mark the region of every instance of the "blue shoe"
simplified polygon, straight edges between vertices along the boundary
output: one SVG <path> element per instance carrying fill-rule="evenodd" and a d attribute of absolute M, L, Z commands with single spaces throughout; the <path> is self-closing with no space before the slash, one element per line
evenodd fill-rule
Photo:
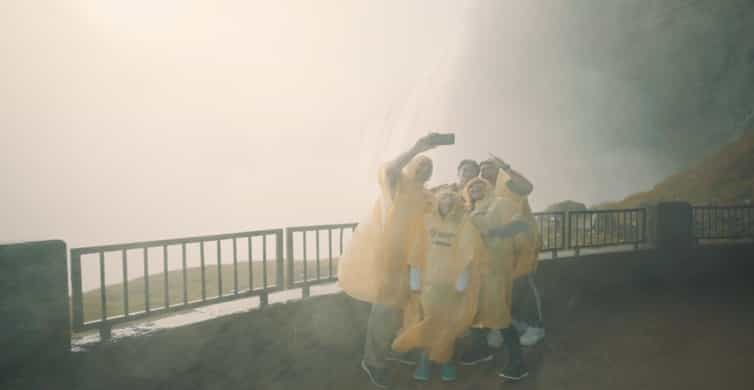
<path fill-rule="evenodd" d="M 426 353 L 422 352 L 420 355 L 416 369 L 413 376 L 415 380 L 420 381 L 429 381 L 430 377 L 430 362 L 428 358 Z"/>
<path fill-rule="evenodd" d="M 455 364 L 451 360 L 442 365 L 442 372 L 441 377 L 442 381 L 449 382 L 455 381 L 457 378 L 457 372 Z"/>

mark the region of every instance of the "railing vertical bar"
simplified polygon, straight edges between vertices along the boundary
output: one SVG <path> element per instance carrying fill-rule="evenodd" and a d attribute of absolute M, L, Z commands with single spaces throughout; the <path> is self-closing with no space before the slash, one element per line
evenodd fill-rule
<path fill-rule="evenodd" d="M 310 293 L 309 284 L 308 265 L 307 246 L 307 232 L 305 229 L 302 233 L 303 237 L 303 285 L 302 294 L 304 298 L 309 297 Z"/>
<path fill-rule="evenodd" d="M 339 230 L 339 252 L 341 256 L 343 253 L 343 231 L 344 231 L 342 227 Z"/>
<path fill-rule="evenodd" d="M 169 293 L 169 285 L 168 262 L 168 254 L 167 245 L 163 245 L 163 264 L 164 286 L 164 302 L 165 300 L 164 307 L 166 308 L 170 308 Z"/>
<path fill-rule="evenodd" d="M 263 236 L 262 234 L 263 256 L 263 286 L 264 290 L 267 290 L 268 286 L 267 264 L 267 236 L 265 233 Z"/>
<path fill-rule="evenodd" d="M 216 242 L 217 267 L 218 281 L 218 298 L 221 298 L 223 296 L 222 281 L 222 257 L 221 244 L 221 240 L 217 239 Z"/>
<path fill-rule="evenodd" d="M 562 247 L 564 250 L 570 247 L 570 230 L 567 224 L 567 213 L 563 213 L 562 215 L 561 213 L 561 221 L 560 225 L 562 240 L 563 244 Z"/>
<path fill-rule="evenodd" d="M 122 262 L 123 278 L 123 313 L 125 318 L 129 318 L 129 300 L 128 293 L 129 295 L 128 284 L 128 269 L 127 254 L 127 250 L 123 249 L 121 253 Z"/>
<path fill-rule="evenodd" d="M 332 228 L 328 229 L 328 243 L 329 269 L 329 277 L 332 278 L 333 276 L 333 266 L 332 247 Z"/>
<path fill-rule="evenodd" d="M 703 209 L 704 215 L 704 220 L 705 218 L 703 229 L 703 238 L 709 238 L 710 235 L 711 237 L 711 226 L 713 222 L 712 220 L 713 218 L 711 210 L 707 209 Z"/>
<path fill-rule="evenodd" d="M 321 280 L 320 267 L 320 249 L 319 234 L 319 230 L 316 230 L 315 233 L 316 246 L 315 244 L 316 252 L 316 263 L 317 269 L 316 274 L 317 280 Z"/>
<path fill-rule="evenodd" d="M 252 236 L 248 236 L 247 238 L 248 242 L 248 256 L 249 270 L 248 274 L 249 280 L 249 291 L 253 291 L 254 281 L 253 282 L 254 277 L 253 264 L 253 243 Z"/>
<path fill-rule="evenodd" d="M 577 214 L 577 215 L 581 220 L 581 224 L 580 224 L 583 228 L 579 229 L 579 233 L 581 237 L 579 238 L 578 243 L 579 249 L 583 246 L 585 246 L 587 241 L 586 219 L 586 214 Z"/>
<path fill-rule="evenodd" d="M 740 227 L 744 226 L 744 211 L 746 211 L 742 208 L 737 208 L 736 211 L 736 218 L 735 231 L 736 237 L 742 237 L 743 235 L 743 229 Z"/>
<path fill-rule="evenodd" d="M 638 232 L 634 232 L 633 226 L 638 225 L 638 213 L 633 211 L 628 213 L 625 217 L 627 220 L 623 227 L 624 231 L 623 233 L 624 237 L 624 241 L 626 241 L 630 243 L 634 243 L 638 241 Z"/>
<path fill-rule="evenodd" d="M 203 302 L 206 301 L 206 279 L 205 260 L 204 241 L 200 241 L 200 261 L 201 283 L 201 298 Z"/>
<path fill-rule="evenodd" d="M 276 247 L 275 245 L 277 263 L 276 264 L 276 289 L 284 289 L 284 264 L 283 241 L 283 229 L 278 229 L 275 233 Z"/>
<path fill-rule="evenodd" d="M 186 248 L 186 244 L 185 242 L 181 244 L 182 256 L 182 267 L 183 289 L 183 301 L 184 305 L 188 305 L 188 296 L 187 273 L 187 269 Z"/>
<path fill-rule="evenodd" d="M 107 320 L 107 310 L 105 278 L 105 265 L 104 252 L 100 251 L 99 254 L 100 278 L 101 315 L 101 319 L 104 324 Z"/>
<path fill-rule="evenodd" d="M 642 241 L 643 243 L 647 243 L 648 239 L 648 234 L 647 230 L 648 222 L 648 211 L 646 208 L 642 209 Z"/>
<path fill-rule="evenodd" d="M 307 231 L 303 230 L 302 233 L 303 239 L 302 237 L 303 243 L 303 279 L 305 283 L 308 282 L 309 278 L 308 271 L 307 238 Z"/>
<path fill-rule="evenodd" d="M 148 313 L 150 312 L 150 299 L 149 278 L 149 269 L 148 265 L 149 261 L 148 255 L 149 255 L 148 251 L 148 247 L 143 247 L 143 255 L 144 277 L 145 304 L 145 312 Z"/>
<path fill-rule="evenodd" d="M 285 244 L 286 248 L 287 267 L 288 271 L 287 274 L 286 287 L 290 289 L 294 286 L 296 277 L 295 273 L 294 258 L 293 231 L 288 227 L 285 232 L 286 236 Z"/>
<path fill-rule="evenodd" d="M 237 244 L 237 239 L 236 237 L 232 238 L 233 260 L 233 262 L 234 294 L 238 295 L 239 291 L 238 284 L 238 267 Z"/>

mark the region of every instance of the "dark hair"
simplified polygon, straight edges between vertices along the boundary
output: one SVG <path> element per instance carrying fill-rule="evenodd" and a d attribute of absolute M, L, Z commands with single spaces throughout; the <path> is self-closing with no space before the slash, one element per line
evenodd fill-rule
<path fill-rule="evenodd" d="M 479 164 L 474 160 L 468 159 L 463 159 L 459 164 L 456 171 L 460 171 L 465 165 L 473 165 L 477 173 L 480 169 L 480 168 Z"/>
<path fill-rule="evenodd" d="M 496 162 L 492 159 L 491 158 L 483 160 L 479 163 L 479 165 L 481 170 L 481 166 L 484 165 L 494 165 L 495 163 Z"/>

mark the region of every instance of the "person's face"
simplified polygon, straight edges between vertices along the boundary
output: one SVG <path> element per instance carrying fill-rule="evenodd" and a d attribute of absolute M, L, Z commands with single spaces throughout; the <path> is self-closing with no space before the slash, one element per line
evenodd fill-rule
<path fill-rule="evenodd" d="M 496 182 L 498 173 L 498 168 L 491 164 L 483 164 L 481 167 L 480 174 L 482 178 L 494 184 Z"/>
<path fill-rule="evenodd" d="M 452 194 L 443 194 L 439 200 L 438 208 L 441 215 L 445 216 L 452 212 L 455 202 L 455 196 Z"/>
<path fill-rule="evenodd" d="M 471 164 L 464 164 L 459 170 L 458 174 L 459 184 L 464 185 L 472 179 L 478 176 L 479 172 L 477 167 Z"/>
<path fill-rule="evenodd" d="M 473 184 L 473 185 L 469 187 L 469 195 L 472 201 L 476 201 L 481 200 L 484 196 L 484 184 L 479 182 Z"/>
<path fill-rule="evenodd" d="M 417 169 L 416 175 L 416 179 L 420 182 L 424 183 L 430 179 L 432 174 L 433 168 L 431 161 L 427 160 L 422 160 L 422 161 Z"/>

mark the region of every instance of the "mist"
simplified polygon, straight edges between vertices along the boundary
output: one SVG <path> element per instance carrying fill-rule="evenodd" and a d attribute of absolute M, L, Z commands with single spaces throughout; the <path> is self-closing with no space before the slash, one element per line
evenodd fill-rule
<path fill-rule="evenodd" d="M 522 3 L 487 1 L 475 2 L 473 31 L 457 66 L 449 103 L 450 126 L 474 130 L 475 150 L 487 144 L 534 181 L 533 204 L 540 209 L 556 201 L 571 199 L 591 204 L 620 199 L 631 193 L 650 189 L 660 180 L 713 152 L 754 125 L 754 43 L 745 37 L 754 36 L 754 9 L 748 1 L 655 1 L 639 0 L 601 2 L 582 0 L 574 1 L 538 1 Z"/>
<path fill-rule="evenodd" d="M 375 175 L 378 163 L 394 156 L 428 131 L 455 131 L 457 145 L 430 152 L 436 166 L 433 183 L 453 181 L 457 162 L 463 158 L 485 159 L 489 151 L 502 157 L 534 182 L 533 206 L 537 211 L 556 201 L 571 199 L 593 204 L 643 190 L 735 136 L 754 106 L 751 59 L 752 13 L 745 1 L 652 3 L 648 1 L 597 2 L 397 1 L 242 2 L 65 1 L 7 2 L 0 13 L 0 46 L 3 56 L 0 89 L 0 241 L 63 238 L 71 247 L 301 225 L 358 221 L 377 195 Z"/>

